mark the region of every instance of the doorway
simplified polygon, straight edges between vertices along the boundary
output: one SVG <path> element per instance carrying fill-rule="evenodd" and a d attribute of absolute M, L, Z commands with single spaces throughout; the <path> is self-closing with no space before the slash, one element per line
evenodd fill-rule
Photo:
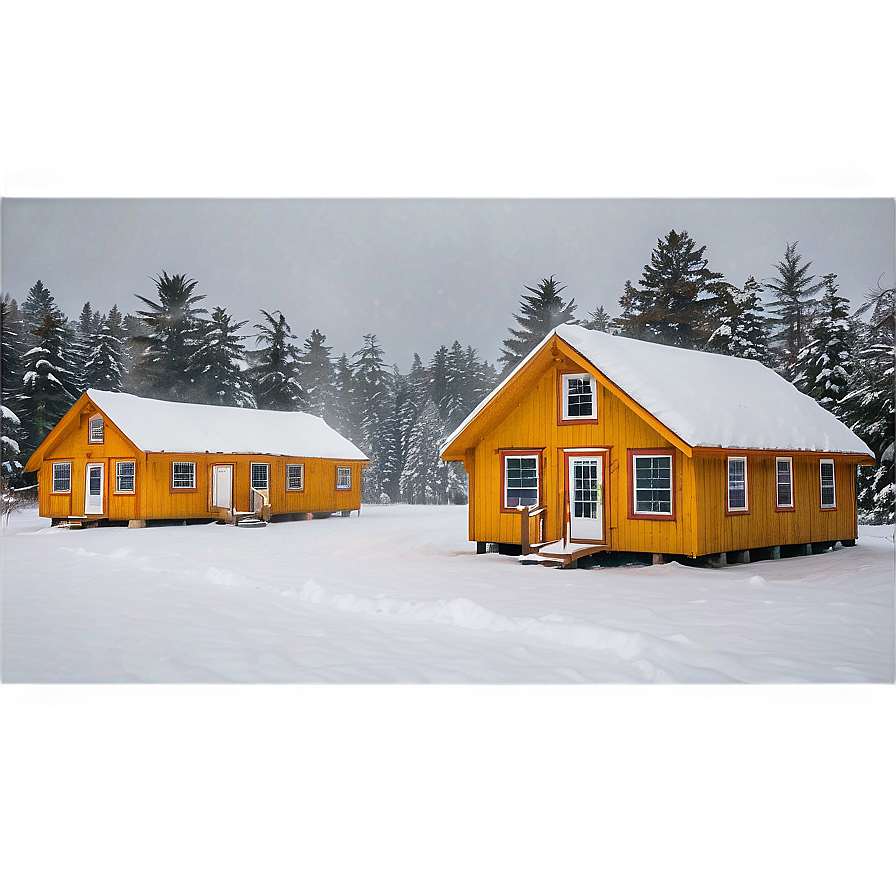
<path fill-rule="evenodd" d="M 85 515 L 97 515 L 103 513 L 104 471 L 106 465 L 102 463 L 88 463 L 86 467 L 85 500 Z"/>
<path fill-rule="evenodd" d="M 569 532 L 569 540 L 597 543 L 605 543 L 604 475 L 605 451 L 586 454 L 568 454 L 567 458 L 568 470 L 567 489 Z"/>
<path fill-rule="evenodd" d="M 225 509 L 232 512 L 233 506 L 233 465 L 212 465 L 212 509 Z"/>

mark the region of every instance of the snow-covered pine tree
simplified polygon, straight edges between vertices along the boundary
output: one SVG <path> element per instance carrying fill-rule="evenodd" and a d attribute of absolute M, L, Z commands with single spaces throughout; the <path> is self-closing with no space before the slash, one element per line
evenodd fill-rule
<path fill-rule="evenodd" d="M 24 335 L 23 327 L 24 323 L 16 301 L 7 293 L 0 298 L 0 384 L 2 384 L 2 404 L 14 410 L 17 406 L 16 400 L 21 388 L 23 371 Z"/>
<path fill-rule="evenodd" d="M 203 324 L 200 315 L 206 313 L 205 309 L 197 306 L 206 296 L 192 295 L 198 283 L 181 274 L 170 276 L 163 270 L 158 279 L 152 279 L 157 288 L 157 301 L 136 295 L 149 309 L 138 309 L 138 317 L 142 325 L 140 330 L 132 334 L 134 363 L 133 374 L 140 386 L 141 393 L 149 397 L 177 401 L 192 401 L 195 396 L 193 378 L 189 370 L 190 360 L 197 347 Z"/>
<path fill-rule="evenodd" d="M 72 383 L 72 374 L 66 355 L 67 334 L 65 325 L 51 311 L 45 315 L 43 324 L 32 332 L 37 344 L 25 353 L 23 360 L 24 371 L 21 391 L 18 397 L 25 438 L 24 448 L 29 454 L 34 451 L 77 398 Z"/>
<path fill-rule="evenodd" d="M 444 434 L 444 426 L 437 408 L 431 398 L 427 396 L 409 435 L 406 458 L 400 479 L 400 497 L 403 502 L 411 504 L 447 504 L 448 469 L 439 456 L 439 450 Z"/>
<path fill-rule="evenodd" d="M 119 358 L 125 377 L 130 369 L 131 359 L 128 347 L 128 334 L 123 316 L 118 308 L 114 303 L 108 314 L 102 317 L 100 324 L 100 329 L 104 325 L 108 327 L 110 334 L 118 340 Z"/>
<path fill-rule="evenodd" d="M 378 503 L 383 493 L 380 444 L 380 426 L 386 415 L 389 390 L 388 371 L 383 360 L 384 353 L 374 334 L 365 334 L 363 347 L 353 354 L 352 370 L 356 400 L 359 404 L 360 428 L 360 448 L 371 460 L 371 465 L 364 472 L 362 487 L 362 499 Z"/>
<path fill-rule="evenodd" d="M 843 420 L 874 450 L 877 467 L 859 467 L 857 493 L 859 508 L 867 522 L 882 524 L 893 522 L 896 493 L 894 489 L 894 432 L 896 428 L 896 409 L 894 371 L 894 351 L 896 347 L 894 336 L 894 302 L 896 287 L 878 287 L 867 296 L 869 300 L 859 308 L 854 319 L 859 330 L 858 344 L 864 347 L 855 354 L 852 388 L 841 404 Z M 860 317 L 871 310 L 871 320 L 866 324 Z"/>
<path fill-rule="evenodd" d="M 468 345 L 465 354 L 465 362 L 468 375 L 468 383 L 467 406 L 464 412 L 464 417 L 497 385 L 498 379 L 497 373 L 493 365 L 479 358 L 476 350 Z"/>
<path fill-rule="evenodd" d="M 122 383 L 125 371 L 121 360 L 122 348 L 120 339 L 113 335 L 108 323 L 102 322 L 99 331 L 94 335 L 88 345 L 88 353 L 84 368 L 82 383 L 82 389 L 91 388 L 115 392 L 121 391 Z"/>
<path fill-rule="evenodd" d="M 17 480 L 23 468 L 21 460 L 21 445 L 22 439 L 21 422 L 18 416 L 4 403 L 0 403 L 0 468 L 5 489 L 7 483 Z"/>
<path fill-rule="evenodd" d="M 693 349 L 702 347 L 712 332 L 712 323 L 718 316 L 724 282 L 722 275 L 711 271 L 704 257 L 706 246 L 698 248 L 686 231 L 677 232 L 672 229 L 666 237 L 659 239 L 648 264 L 644 266 L 638 289 L 626 282 L 624 293 L 620 299 L 621 315 L 615 322 L 623 334 L 669 345 Z"/>
<path fill-rule="evenodd" d="M 74 324 L 74 329 L 69 344 L 69 359 L 73 374 L 73 384 L 75 393 L 79 395 L 89 387 L 86 375 L 86 366 L 94 345 L 94 337 L 98 331 L 98 314 L 95 314 L 89 302 L 85 302 L 77 320 Z"/>
<path fill-rule="evenodd" d="M 590 312 L 588 320 L 580 321 L 580 324 L 587 329 L 603 332 L 608 332 L 611 324 L 612 318 L 605 310 L 603 305 L 599 305 L 594 311 Z M 627 280 L 626 288 L 631 287 L 631 282 Z"/>
<path fill-rule="evenodd" d="M 722 292 L 724 303 L 714 331 L 707 342 L 707 350 L 721 354 L 755 360 L 765 364 L 770 362 L 767 337 L 768 320 L 764 316 L 761 298 L 762 287 L 751 275 L 741 289 L 728 285 Z"/>
<path fill-rule="evenodd" d="M 303 395 L 298 379 L 299 352 L 295 344 L 295 338 L 283 314 L 279 311 L 274 311 L 273 315 L 261 309 L 266 323 L 255 324 L 254 328 L 258 331 L 255 344 L 262 347 L 247 353 L 253 365 L 249 373 L 256 405 L 260 409 L 291 411 L 301 410 Z"/>
<path fill-rule="evenodd" d="M 576 309 L 575 299 L 566 300 L 559 295 L 567 287 L 561 286 L 552 276 L 541 281 L 537 287 L 524 286 L 529 293 L 521 295 L 520 313 L 512 315 L 519 325 L 519 329 L 509 328 L 511 336 L 503 341 L 504 350 L 498 362 L 504 365 L 502 376 L 508 375 L 520 362 L 554 327 L 564 323 L 573 323 Z"/>
<path fill-rule="evenodd" d="M 445 345 L 441 345 L 432 358 L 428 371 L 429 393 L 443 419 L 448 415 L 448 350 Z"/>
<path fill-rule="evenodd" d="M 443 417 L 448 431 L 452 431 L 466 416 L 471 406 L 471 402 L 473 387 L 472 380 L 474 373 L 468 366 L 468 359 L 459 341 L 455 340 L 448 354 L 446 361 L 446 393 Z"/>
<path fill-rule="evenodd" d="M 828 274 L 823 279 L 824 293 L 819 303 L 811 338 L 800 353 L 797 363 L 794 385 L 812 397 L 828 410 L 840 414 L 839 406 L 849 391 L 852 365 L 853 328 L 849 312 L 849 301 L 839 294 L 835 274 Z"/>
<path fill-rule="evenodd" d="M 783 260 L 774 265 L 780 276 L 769 279 L 766 285 L 776 297 L 768 306 L 778 327 L 775 337 L 783 354 L 783 367 L 794 375 L 798 357 L 809 337 L 813 312 L 816 304 L 814 297 L 822 288 L 823 283 L 815 280 L 815 276 L 808 273 L 811 262 L 801 265 L 802 256 L 797 252 L 798 242 L 787 243 Z"/>
<path fill-rule="evenodd" d="M 403 376 L 395 364 L 390 379 L 390 392 L 387 412 L 380 426 L 378 443 L 377 462 L 380 486 L 386 502 L 393 503 L 399 500 L 400 476 L 405 462 L 408 432 L 405 425 L 407 410 L 410 401 L 411 391 L 409 377 Z"/>
<path fill-rule="evenodd" d="M 197 347 L 189 362 L 189 370 L 194 380 L 195 400 L 207 404 L 232 407 L 255 407 L 255 402 L 246 371 L 246 352 L 243 341 L 248 337 L 238 335 L 239 331 L 248 321 L 236 322 L 221 306 L 215 306 L 209 321 L 203 323 Z"/>
<path fill-rule="evenodd" d="M 335 366 L 335 386 L 333 406 L 334 410 L 331 425 L 342 435 L 355 444 L 359 444 L 361 436 L 361 423 L 360 404 L 357 400 L 354 377 L 348 357 L 344 352 L 337 360 Z"/>
<path fill-rule="evenodd" d="M 44 286 L 40 279 L 31 288 L 21 307 L 21 312 L 23 320 L 23 336 L 26 349 L 37 344 L 33 331 L 44 326 L 46 315 L 51 314 L 62 326 L 66 323 L 66 319 L 59 308 L 54 297 L 50 293 L 49 289 Z"/>
<path fill-rule="evenodd" d="M 311 334 L 305 341 L 300 363 L 299 379 L 305 395 L 305 410 L 322 418 L 333 426 L 337 416 L 334 406 L 335 380 L 335 369 L 330 355 L 332 348 L 326 345 L 326 338 L 319 329 L 314 329 Z"/>

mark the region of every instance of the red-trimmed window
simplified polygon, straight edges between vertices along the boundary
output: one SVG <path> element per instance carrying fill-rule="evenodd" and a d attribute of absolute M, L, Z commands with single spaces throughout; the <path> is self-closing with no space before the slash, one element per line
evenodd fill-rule
<path fill-rule="evenodd" d="M 785 510 L 794 510 L 793 476 L 793 463 L 791 457 L 776 457 L 776 509 Z"/>
<path fill-rule="evenodd" d="M 102 444 L 104 441 L 104 420 L 101 416 L 97 415 L 90 418 L 88 422 L 88 443 L 93 444 Z"/>
<path fill-rule="evenodd" d="M 286 464 L 286 487 L 287 491 L 302 491 L 304 488 L 304 464 Z"/>
<path fill-rule="evenodd" d="M 834 463 L 833 459 L 820 459 L 820 505 L 821 509 L 836 509 L 836 495 L 835 486 Z"/>
<path fill-rule="evenodd" d="M 747 460 L 744 455 L 739 457 L 727 457 L 727 513 L 749 513 L 748 498 Z"/>
<path fill-rule="evenodd" d="M 675 467 L 673 453 L 655 450 L 633 450 L 628 451 L 629 463 L 629 517 L 635 519 L 675 520 Z"/>
<path fill-rule="evenodd" d="M 541 452 L 520 450 L 522 451 L 501 451 L 502 473 L 501 481 L 502 497 L 502 510 L 511 510 L 523 506 L 541 506 Z"/>
<path fill-rule="evenodd" d="M 54 462 L 52 469 L 52 493 L 57 494 L 71 493 L 71 462 Z"/>
<path fill-rule="evenodd" d="M 584 373 L 562 374 L 562 420 L 566 421 L 587 420 L 597 420 L 596 383 L 594 377 Z"/>

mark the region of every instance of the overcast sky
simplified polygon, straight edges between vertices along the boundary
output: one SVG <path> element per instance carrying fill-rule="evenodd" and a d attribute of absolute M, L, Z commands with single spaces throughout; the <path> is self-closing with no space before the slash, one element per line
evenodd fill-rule
<path fill-rule="evenodd" d="M 857 300 L 879 279 L 894 280 L 894 211 L 893 196 L 888 26 L 868 28 L 866 16 L 808 17 L 774 7 L 776 27 L 769 32 L 760 14 L 654 5 L 649 29 L 644 8 L 583 6 L 555 15 L 477 9 L 474 29 L 466 16 L 413 6 L 413 16 L 385 8 L 282 10 L 274 30 L 265 16 L 210 20 L 203 8 L 177 3 L 178 34 L 195 33 L 202 52 L 179 54 L 176 65 L 141 64 L 171 42 L 169 18 L 121 11 L 110 21 L 89 20 L 61 3 L 50 29 L 42 6 L 18 4 L 10 13 L 7 69 L 24 73 L 6 99 L 2 121 L 2 289 L 20 300 L 39 277 L 70 315 L 87 301 L 104 312 L 114 302 L 132 312 L 161 270 L 193 276 L 208 300 L 255 324 L 261 308 L 283 310 L 301 341 L 317 326 L 337 353 L 356 351 L 368 331 L 377 333 L 390 361 L 407 370 L 415 350 L 427 361 L 438 346 L 458 339 L 496 361 L 524 287 L 554 274 L 585 315 L 601 303 L 612 313 L 626 279 L 637 280 L 659 237 L 682 228 L 707 249 L 708 263 L 735 283 L 771 277 L 788 241 L 797 241 L 814 274 L 838 273 L 844 294 Z M 57 199 L 53 197 L 430 196 L 829 196 L 861 199 L 531 199 L 262 199 Z M 550 65 L 531 65 L 522 49 L 543 41 L 562 49 Z M 824 46 L 837 46 L 837 65 L 821 64 Z M 316 34 L 296 52 L 295 34 Z M 683 44 L 668 37 L 680 27 L 688 36 Z M 747 64 L 761 45 L 764 65 Z M 634 28 L 634 48 L 622 38 Z"/>

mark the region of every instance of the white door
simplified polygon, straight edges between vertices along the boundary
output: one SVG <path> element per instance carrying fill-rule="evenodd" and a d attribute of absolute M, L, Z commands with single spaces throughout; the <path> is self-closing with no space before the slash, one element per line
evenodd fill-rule
<path fill-rule="evenodd" d="M 85 514 L 103 514 L 104 463 L 92 463 L 86 465 L 85 504 Z"/>
<path fill-rule="evenodd" d="M 604 520 L 603 477 L 604 455 L 591 456 L 571 455 L 568 459 L 569 503 L 570 539 L 600 543 L 604 543 Z"/>
<path fill-rule="evenodd" d="M 212 505 L 217 508 L 232 509 L 232 491 L 233 469 L 232 465 L 215 465 L 213 469 L 212 482 L 213 486 L 212 491 Z"/>

